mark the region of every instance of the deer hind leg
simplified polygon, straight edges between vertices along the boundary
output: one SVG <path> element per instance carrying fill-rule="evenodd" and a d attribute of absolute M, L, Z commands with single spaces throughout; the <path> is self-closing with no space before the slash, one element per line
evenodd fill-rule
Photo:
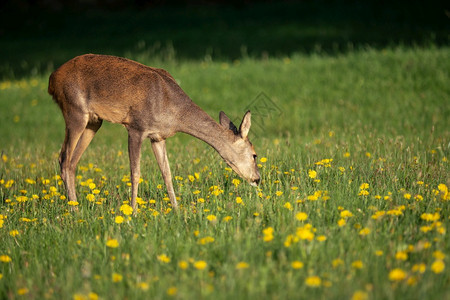
<path fill-rule="evenodd" d="M 172 177 L 168 160 L 167 156 L 165 140 L 157 142 L 152 140 L 152 148 L 159 166 L 169 195 L 171 201 L 172 207 L 176 209 L 178 207 L 172 181 Z"/>
<path fill-rule="evenodd" d="M 131 206 L 136 214 L 136 200 L 138 191 L 138 187 L 140 178 L 140 167 L 141 149 L 143 138 L 143 133 L 138 131 L 132 130 L 130 129 L 128 132 L 128 147 L 130 163 L 131 179 L 132 192 L 131 199 Z"/>
<path fill-rule="evenodd" d="M 61 171 L 61 176 L 65 184 L 68 197 L 70 201 L 76 201 L 75 182 L 75 171 L 76 165 L 72 164 L 75 149 L 88 123 L 88 115 L 81 113 L 76 113 L 69 116 L 65 116 L 66 126 L 66 133 L 64 142 L 61 151 L 59 159 Z"/>
<path fill-rule="evenodd" d="M 74 166 L 75 169 L 82 155 L 85 151 L 89 145 L 97 131 L 98 131 L 102 124 L 102 120 L 98 120 L 94 121 L 89 121 L 80 138 L 73 153 L 70 164 Z"/>

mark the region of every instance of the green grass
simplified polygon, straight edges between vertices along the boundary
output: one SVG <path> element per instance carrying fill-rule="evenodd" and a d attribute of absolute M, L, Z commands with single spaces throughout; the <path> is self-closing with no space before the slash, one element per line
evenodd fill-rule
<path fill-rule="evenodd" d="M 429 46 L 357 50 L 338 55 L 300 54 L 264 59 L 244 57 L 238 60 L 208 61 L 154 59 L 142 52 L 129 53 L 129 57 L 146 64 L 165 68 L 170 71 L 190 97 L 216 119 L 221 109 L 238 121 L 250 103 L 263 91 L 279 109 L 264 118 L 254 110 L 251 137 L 260 158 L 268 158 L 261 165 L 262 183 L 258 191 L 243 182 L 236 187 L 232 182 L 236 177 L 214 151 L 205 144 L 186 135 L 176 135 L 167 142 L 176 192 L 182 205 L 179 213 L 170 210 L 162 180 L 148 143 L 143 147 L 142 181 L 139 194 L 143 201 L 136 217 L 128 217 L 119 209 L 129 199 L 129 188 L 124 177 L 129 174 L 125 129 L 118 125 L 104 124 L 85 154 L 78 169 L 79 211 L 71 212 L 66 201 L 61 199 L 65 192 L 60 180 L 57 159 L 64 132 L 63 118 L 46 91 L 48 74 L 32 76 L 21 80 L 5 80 L 0 83 L 0 141 L 2 156 L 0 163 L 0 199 L 1 203 L 0 254 L 11 258 L 11 262 L 0 262 L 0 299 L 28 298 L 81 299 L 97 295 L 103 299 L 201 298 L 230 299 L 278 298 L 283 299 L 347 299 L 361 294 L 369 299 L 443 299 L 449 297 L 448 286 L 450 281 L 448 262 L 449 195 L 442 192 L 450 186 L 449 171 L 449 92 L 450 48 Z M 390 272 L 399 267 L 405 276 L 397 281 L 388 279 Z M 320 287 L 310 287 L 307 278 L 320 277 Z M 99 192 L 91 202 L 85 198 L 92 191 L 91 181 Z M 118 240 L 117 249 L 106 246 L 109 239 Z M 300 222 L 296 217 L 299 212 L 307 213 L 308 219 Z M 424 213 L 433 214 L 435 221 L 424 220 Z M 195 267 L 200 260 L 207 263 L 201 271 Z M 125 217 L 124 223 L 115 224 L 115 216 Z M 302 268 L 294 269 L 291 264 L 296 261 L 303 263 Z M 317 164 L 325 159 L 332 159 L 330 166 Z M 214 185 L 224 192 L 214 196 Z M 446 267 L 441 273 L 434 269 L 442 264 Z M 309 170 L 316 170 L 316 178 L 309 177 Z M 265 230 L 273 227 L 273 239 Z M 122 280 L 114 282 L 114 274 L 119 274 Z M 189 180 L 197 172 L 199 179 Z M 367 227 L 368 235 L 359 234 Z M 163 261 L 162 253 L 171 261 Z M 346 209 L 352 216 L 344 217 Z M 19 235 L 10 236 L 15 229 Z"/>

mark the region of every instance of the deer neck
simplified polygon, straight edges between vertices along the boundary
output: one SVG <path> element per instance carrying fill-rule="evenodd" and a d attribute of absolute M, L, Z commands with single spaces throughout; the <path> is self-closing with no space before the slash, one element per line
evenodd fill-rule
<path fill-rule="evenodd" d="M 231 132 L 223 127 L 193 102 L 192 108 L 191 106 L 188 111 L 183 114 L 181 125 L 179 131 L 193 136 L 205 142 L 214 148 L 224 159 L 229 160 L 229 151 L 231 151 L 231 142 L 229 142 L 231 137 Z"/>

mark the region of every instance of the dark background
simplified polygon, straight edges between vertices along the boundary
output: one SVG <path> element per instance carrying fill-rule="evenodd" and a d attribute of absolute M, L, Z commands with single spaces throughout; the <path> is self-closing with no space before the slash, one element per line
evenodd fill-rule
<path fill-rule="evenodd" d="M 56 67 L 74 56 L 84 53 L 100 53 L 124 56 L 130 53 L 145 53 L 163 60 L 232 60 L 248 56 L 262 59 L 288 56 L 296 53 L 336 55 L 369 47 L 379 49 L 386 47 L 436 47 L 449 46 L 450 12 L 448 1 L 364 1 L 360 0 L 312 1 L 157 1 L 137 0 L 133 1 L 117 0 L 8 0 L 0 2 L 0 79 L 18 79 L 52 71 Z"/>

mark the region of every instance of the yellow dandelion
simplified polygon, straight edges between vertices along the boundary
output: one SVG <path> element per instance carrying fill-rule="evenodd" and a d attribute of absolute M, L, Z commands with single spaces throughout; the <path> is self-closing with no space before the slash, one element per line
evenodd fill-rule
<path fill-rule="evenodd" d="M 317 177 L 317 172 L 313 170 L 309 170 L 308 172 L 308 176 L 313 179 Z"/>
<path fill-rule="evenodd" d="M 284 202 L 286 203 L 282 206 L 285 208 L 289 210 L 292 210 L 292 206 L 290 202 Z"/>
<path fill-rule="evenodd" d="M 310 287 L 319 287 L 321 284 L 321 278 L 317 276 L 310 276 L 305 279 L 305 284 Z"/>
<path fill-rule="evenodd" d="M 122 275 L 114 272 L 112 275 L 112 281 L 115 283 L 122 281 L 123 277 Z"/>
<path fill-rule="evenodd" d="M 110 248 L 117 248 L 119 246 L 119 242 L 115 239 L 110 239 L 106 242 L 106 246 Z"/>
<path fill-rule="evenodd" d="M 346 225 L 347 221 L 344 219 L 339 219 L 338 222 L 338 226 L 341 227 Z"/>
<path fill-rule="evenodd" d="M 168 296 L 172 296 L 176 295 L 178 291 L 176 287 L 170 287 L 166 290 L 168 291 L 166 292 Z"/>
<path fill-rule="evenodd" d="M 303 212 L 300 212 L 295 215 L 295 216 L 297 220 L 302 221 L 306 221 L 308 219 L 308 215 L 307 214 Z"/>
<path fill-rule="evenodd" d="M 133 212 L 133 208 L 127 204 L 123 204 L 122 206 L 121 204 L 120 211 L 124 212 L 122 213 L 126 215 L 131 215 Z"/>
<path fill-rule="evenodd" d="M 291 267 L 294 269 L 301 269 L 305 266 L 304 265 L 302 262 L 298 261 L 294 261 L 291 263 Z"/>
<path fill-rule="evenodd" d="M 22 289 L 18 289 L 17 294 L 20 295 L 24 295 L 28 293 L 29 292 L 28 288 L 20 288 Z"/>
<path fill-rule="evenodd" d="M 78 206 L 79 204 L 79 202 L 75 201 L 68 201 L 68 205 L 71 206 Z"/>
<path fill-rule="evenodd" d="M 371 230 L 368 228 L 364 228 L 359 231 L 359 235 L 364 236 L 368 235 L 369 233 L 370 235 Z"/>
<path fill-rule="evenodd" d="M 7 255 L 0 255 L 0 262 L 7 263 L 8 263 L 12 261 L 11 257 L 10 257 Z"/>
<path fill-rule="evenodd" d="M 199 270 L 202 270 L 206 268 L 207 267 L 207 263 L 205 261 L 201 260 L 199 261 L 195 261 L 193 265 L 194 267 L 195 268 Z"/>
<path fill-rule="evenodd" d="M 403 270 L 399 268 L 394 268 L 396 269 L 391 270 L 388 276 L 390 281 L 401 281 L 405 279 L 406 278 L 406 274 Z"/>
<path fill-rule="evenodd" d="M 359 290 L 357 290 L 357 292 L 356 290 L 352 296 L 351 300 L 367 300 L 369 298 L 367 293 L 363 291 Z"/>
<path fill-rule="evenodd" d="M 216 216 L 211 214 L 212 215 L 209 215 L 206 217 L 208 221 L 212 222 L 217 220 L 217 217 Z"/>
<path fill-rule="evenodd" d="M 442 273 L 445 268 L 445 264 L 443 260 L 437 259 L 439 260 L 434 261 L 431 266 L 431 270 L 435 273 L 437 274 Z"/>
<path fill-rule="evenodd" d="M 165 263 L 169 263 L 171 261 L 170 257 L 169 257 L 165 254 L 160 254 L 162 255 L 158 255 L 157 258 L 160 262 Z"/>
<path fill-rule="evenodd" d="M 266 157 L 262 157 L 260 160 L 261 163 L 263 163 L 267 162 L 267 158 Z"/>
<path fill-rule="evenodd" d="M 395 257 L 397 260 L 406 261 L 408 259 L 408 255 L 406 251 L 398 251 L 395 255 Z"/>
<path fill-rule="evenodd" d="M 239 204 L 243 204 L 243 201 L 241 197 L 236 197 L 236 203 Z"/>
<path fill-rule="evenodd" d="M 369 184 L 367 183 L 362 183 L 359 188 L 361 189 L 359 190 L 365 190 L 369 189 Z"/>
<path fill-rule="evenodd" d="M 276 196 L 280 196 L 284 194 L 283 193 L 282 191 L 276 191 L 275 195 L 276 193 Z"/>
<path fill-rule="evenodd" d="M 333 269 L 334 268 L 335 268 L 344 264 L 344 261 L 342 259 L 338 258 L 336 260 L 335 258 L 332 262 Z"/>
<path fill-rule="evenodd" d="M 340 212 L 341 219 L 342 218 L 349 218 L 353 216 L 353 215 L 350 211 L 346 210 L 344 210 Z"/>
<path fill-rule="evenodd" d="M 124 222 L 124 218 L 121 216 L 116 216 L 115 219 L 115 223 L 120 224 Z"/>
<path fill-rule="evenodd" d="M 437 250 L 433 252 L 432 256 L 437 259 L 440 260 L 445 260 L 443 259 L 447 256 L 439 250 Z"/>
<path fill-rule="evenodd" d="M 178 267 L 183 270 L 187 269 L 188 267 L 188 262 L 187 262 L 183 260 L 178 262 Z"/>
<path fill-rule="evenodd" d="M 245 262 L 240 262 L 236 265 L 236 269 L 245 269 L 249 268 L 249 264 Z"/>
<path fill-rule="evenodd" d="M 15 236 L 19 235 L 19 231 L 17 230 L 11 230 L 9 233 L 10 236 L 15 237 Z"/>
<path fill-rule="evenodd" d="M 414 264 L 412 268 L 413 273 L 414 272 L 417 272 L 423 274 L 426 270 L 426 265 L 424 263 L 420 263 L 418 264 Z"/>
<path fill-rule="evenodd" d="M 352 262 L 351 266 L 356 269 L 362 269 L 364 266 L 363 262 L 361 260 L 357 260 L 357 261 Z"/>
<path fill-rule="evenodd" d="M 320 242 L 326 241 L 327 239 L 328 238 L 324 235 L 319 235 L 321 236 L 317 236 L 316 240 Z"/>
<path fill-rule="evenodd" d="M 230 216 L 225 216 L 223 219 L 223 221 L 228 222 L 234 218 Z"/>

